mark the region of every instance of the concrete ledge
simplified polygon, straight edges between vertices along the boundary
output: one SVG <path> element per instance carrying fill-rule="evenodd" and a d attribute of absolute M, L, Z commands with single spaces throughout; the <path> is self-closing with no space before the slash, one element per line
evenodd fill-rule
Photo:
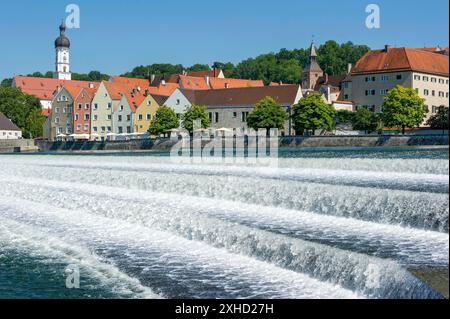
<path fill-rule="evenodd" d="M 38 147 L 36 145 L 34 140 L 23 139 L 19 139 L 17 140 L 0 140 L 0 153 L 8 153 L 21 152 L 25 152 L 38 151 Z"/>

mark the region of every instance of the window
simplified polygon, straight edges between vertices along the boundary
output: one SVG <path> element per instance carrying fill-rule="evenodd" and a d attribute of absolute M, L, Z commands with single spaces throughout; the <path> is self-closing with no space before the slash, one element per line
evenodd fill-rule
<path fill-rule="evenodd" d="M 97 121 L 98 119 L 98 115 L 94 115 L 93 118 L 94 121 Z"/>
<path fill-rule="evenodd" d="M 78 104 L 78 110 L 81 110 L 82 108 L 82 104 Z"/>
<path fill-rule="evenodd" d="M 233 118 L 236 118 L 237 116 L 237 112 L 233 112 Z"/>
<path fill-rule="evenodd" d="M 348 82 L 344 82 L 343 85 L 344 88 L 349 88 L 349 83 Z"/>
<path fill-rule="evenodd" d="M 98 109 L 98 105 L 96 102 L 94 105 L 94 110 L 97 110 Z"/>
<path fill-rule="evenodd" d="M 152 119 L 152 118 L 151 114 L 147 114 L 147 119 L 148 121 Z"/>
<path fill-rule="evenodd" d="M 85 121 L 91 120 L 90 119 L 90 114 L 85 114 L 85 118 L 84 116 Z"/>
<path fill-rule="evenodd" d="M 107 128 L 108 132 L 112 132 L 112 129 L 109 125 Z"/>
<path fill-rule="evenodd" d="M 84 130 L 87 130 L 85 131 L 89 130 L 89 124 L 85 124 L 84 126 Z"/>
<path fill-rule="evenodd" d="M 439 97 L 444 97 L 445 96 L 444 92 L 440 91 L 439 92 Z"/>
<path fill-rule="evenodd" d="M 376 81 L 376 77 L 374 76 L 371 77 L 369 76 L 365 78 L 365 81 L 368 82 L 375 82 Z"/>
<path fill-rule="evenodd" d="M 55 113 L 59 113 L 60 112 L 60 108 L 58 107 L 55 108 Z"/>
<path fill-rule="evenodd" d="M 414 80 L 421 80 L 421 76 L 419 75 L 414 75 Z"/>
<path fill-rule="evenodd" d="M 247 119 L 249 112 L 242 112 L 241 116 L 242 116 L 241 118 L 242 122 L 246 122 L 247 120 Z"/>
<path fill-rule="evenodd" d="M 424 89 L 424 95 L 427 96 L 429 95 L 429 90 L 428 89 Z"/>
<path fill-rule="evenodd" d="M 439 108 L 440 107 L 434 106 L 432 106 L 432 113 L 435 114 L 438 112 Z"/>
<path fill-rule="evenodd" d="M 90 106 L 87 102 L 87 104 L 85 104 L 85 108 L 87 111 L 90 107 Z"/>
<path fill-rule="evenodd" d="M 218 123 L 219 121 L 219 114 L 217 111 L 215 114 L 215 123 Z"/>
<path fill-rule="evenodd" d="M 72 131 L 70 127 L 67 127 L 66 130 L 67 134 L 72 134 Z"/>
<path fill-rule="evenodd" d="M 127 132 L 128 134 L 131 133 L 131 127 L 129 126 L 127 126 Z"/>
<path fill-rule="evenodd" d="M 366 96 L 374 96 L 376 93 L 376 91 L 374 90 L 366 90 L 365 93 Z"/>
<path fill-rule="evenodd" d="M 435 96 L 436 94 L 435 90 L 432 90 L 432 96 Z"/>
<path fill-rule="evenodd" d="M 112 119 L 112 115 L 110 114 L 107 115 L 107 120 L 111 120 Z"/>
<path fill-rule="evenodd" d="M 349 95 L 348 94 L 344 94 L 344 100 L 349 100 Z"/>
<path fill-rule="evenodd" d="M 127 115 L 127 121 L 131 121 L 131 115 Z"/>
<path fill-rule="evenodd" d="M 97 127 L 93 127 L 93 130 L 94 132 L 98 132 L 98 128 Z"/>
<path fill-rule="evenodd" d="M 434 77 L 432 77 L 431 80 L 432 83 L 436 83 L 437 81 L 438 80 Z"/>
<path fill-rule="evenodd" d="M 123 127 L 118 127 L 118 131 L 120 135 L 121 134 L 123 133 Z"/>
<path fill-rule="evenodd" d="M 56 117 L 55 120 L 55 124 L 59 124 L 60 122 L 60 121 L 59 117 Z"/>
<path fill-rule="evenodd" d="M 396 75 L 396 79 L 398 80 L 402 80 L 403 76 L 401 74 L 397 74 L 399 75 Z"/>
<path fill-rule="evenodd" d="M 444 79 L 439 79 L 439 83 L 442 84 L 446 83 L 445 82 Z"/>
<path fill-rule="evenodd" d="M 120 111 L 123 111 L 124 110 L 124 106 L 122 104 L 120 107 Z"/>
<path fill-rule="evenodd" d="M 429 81 L 429 77 L 427 76 L 423 76 L 423 81 L 428 82 Z"/>
<path fill-rule="evenodd" d="M 387 95 L 387 94 L 389 90 L 387 89 L 384 89 L 380 90 L 380 95 L 383 96 Z"/>
<path fill-rule="evenodd" d="M 176 101 L 176 105 L 180 105 L 181 101 L 180 103 L 180 99 L 177 99 Z"/>
<path fill-rule="evenodd" d="M 142 121 L 143 119 L 143 114 L 139 114 L 138 117 L 139 121 Z"/>
<path fill-rule="evenodd" d="M 79 123 L 77 126 L 77 131 L 80 131 L 81 130 L 81 126 Z"/>
<path fill-rule="evenodd" d="M 381 77 L 381 81 L 384 82 L 390 81 L 389 80 L 389 76 L 387 75 L 382 75 Z"/>
<path fill-rule="evenodd" d="M 105 132 L 106 131 L 106 127 L 104 126 L 102 126 L 101 129 L 102 132 Z"/>
<path fill-rule="evenodd" d="M 118 121 L 121 122 L 122 120 L 122 115 L 118 115 Z"/>
<path fill-rule="evenodd" d="M 212 113 L 210 112 L 208 113 L 209 117 L 209 121 L 212 122 Z"/>
<path fill-rule="evenodd" d="M 63 133 L 63 128 L 61 127 L 58 128 L 58 133 L 61 134 Z"/>
<path fill-rule="evenodd" d="M 77 114 L 75 114 L 75 121 L 78 121 L 79 119 L 79 115 Z"/>
<path fill-rule="evenodd" d="M 108 107 L 106 108 L 111 109 L 112 107 L 112 103 L 108 103 Z"/>
<path fill-rule="evenodd" d="M 149 99 L 149 101 L 147 101 L 147 105 L 150 106 L 152 105 L 152 103 Z"/>
<path fill-rule="evenodd" d="M 449 92 L 446 93 L 446 98 L 449 98 Z"/>

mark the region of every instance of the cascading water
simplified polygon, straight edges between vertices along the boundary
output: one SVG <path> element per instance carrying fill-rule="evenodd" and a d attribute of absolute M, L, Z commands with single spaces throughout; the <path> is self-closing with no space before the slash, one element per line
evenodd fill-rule
<path fill-rule="evenodd" d="M 407 272 L 409 267 L 448 267 L 448 154 L 443 150 L 441 156 L 423 159 L 417 151 L 408 158 L 389 159 L 388 155 L 370 158 L 346 157 L 340 158 L 317 158 L 301 155 L 297 158 L 280 158 L 279 169 L 212 165 L 171 164 L 167 157 L 131 156 L 0 156 L 0 267 L 11 273 L 15 259 L 27 260 L 47 269 L 69 264 L 78 264 L 86 270 L 86 296 L 137 298 L 368 298 L 439 298 L 440 294 Z"/>

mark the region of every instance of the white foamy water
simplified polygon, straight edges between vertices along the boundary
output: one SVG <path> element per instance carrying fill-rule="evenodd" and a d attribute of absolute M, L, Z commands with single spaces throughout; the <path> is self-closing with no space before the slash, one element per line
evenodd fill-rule
<path fill-rule="evenodd" d="M 120 281 L 137 297 L 284 298 L 435 298 L 437 294 L 405 270 L 411 266 L 448 266 L 448 168 L 442 160 L 408 159 L 408 165 L 386 159 L 354 159 L 348 162 L 341 159 L 280 159 L 280 169 L 202 165 L 169 164 L 167 158 L 142 157 L 78 156 L 0 156 L 0 218 L 8 227 L 8 236 L 0 237 L 0 241 L 14 242 L 14 236 L 24 236 L 27 240 L 17 244 L 52 241 L 92 257 L 89 265 L 109 265 Z M 35 250 L 48 255 L 48 247 L 36 245 Z"/>

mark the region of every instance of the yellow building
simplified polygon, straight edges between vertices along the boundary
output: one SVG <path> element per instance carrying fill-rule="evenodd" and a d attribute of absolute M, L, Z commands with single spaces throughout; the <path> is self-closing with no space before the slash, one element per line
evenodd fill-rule
<path fill-rule="evenodd" d="M 156 115 L 157 110 L 160 106 L 156 100 L 153 96 L 149 94 L 145 98 L 141 104 L 137 107 L 134 119 L 134 133 L 144 133 L 148 132 L 150 125 L 151 121 Z"/>

